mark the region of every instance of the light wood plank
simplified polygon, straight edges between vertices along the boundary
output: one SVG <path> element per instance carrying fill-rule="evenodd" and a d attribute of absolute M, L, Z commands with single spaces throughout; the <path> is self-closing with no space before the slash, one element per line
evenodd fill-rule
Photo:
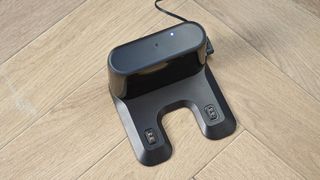
<path fill-rule="evenodd" d="M 10 57 L 12 56 L 22 48 L 61 19 L 68 14 L 86 0 L 58 0 L 54 1 L 40 0 L 25 0 L 21 1 L 17 0 L 1 0 L 0 5 L 0 65 L 4 62 Z"/>
<path fill-rule="evenodd" d="M 208 62 L 214 73 L 234 113 L 240 122 L 244 124 L 270 148 L 278 154 L 293 166 L 305 175 L 311 178 L 318 177 L 319 169 L 320 138 L 319 140 L 320 124 L 317 122 L 320 117 L 320 105 L 315 99 L 310 96 L 294 82 L 266 59 L 262 55 L 221 22 L 200 7 L 192 1 L 188 1 L 177 13 L 181 14 L 189 19 L 199 21 L 205 28 L 207 33 L 214 43 L 216 51 L 215 55 Z M 118 158 L 129 145 L 125 142 L 121 146 L 116 149 L 88 172 L 83 178 L 111 177 L 116 178 L 126 176 L 142 177 L 146 171 L 158 177 L 170 177 L 171 174 L 165 173 L 160 167 L 158 171 L 148 170 L 144 170 L 137 164 L 133 166 L 133 157 L 125 158 Z M 185 177 L 184 172 L 188 175 L 189 169 L 178 175 Z M 113 169 L 110 167 L 118 167 Z"/>
<path fill-rule="evenodd" d="M 57 179 L 73 179 L 79 176 L 87 169 L 98 161 L 104 154 L 108 152 L 126 137 L 126 136 L 112 102 L 107 85 L 108 80 L 106 71 L 102 71 L 98 74 L 88 83 L 82 86 L 79 89 L 57 106 L 53 110 L 14 141 L 0 151 L 0 179 L 48 179 L 52 178 Z"/>
<path fill-rule="evenodd" d="M 304 179 L 303 177 L 289 167 L 272 152 L 255 138 L 248 132 L 245 130 L 242 134 L 237 137 L 235 141 L 234 141 L 207 165 L 199 174 L 195 176 L 195 179 L 203 180 L 222 179 L 266 179 L 266 180 L 273 179 Z"/>
<path fill-rule="evenodd" d="M 320 19 L 310 13 L 304 11 L 290 0 L 250 0 L 246 1 L 238 0 L 234 1 L 214 0 L 197 0 L 197 2 L 225 23 L 252 45 L 273 63 L 312 95 L 320 101 L 320 30 Z"/>
<path fill-rule="evenodd" d="M 99 162 L 79 179 L 161 179 L 189 179 L 204 166 L 239 134 L 244 129 L 240 126 L 233 135 L 218 141 L 207 140 L 202 134 L 190 110 L 185 108 L 166 115 L 162 122 L 174 149 L 172 156 L 169 160 L 159 165 L 151 167 L 147 167 L 140 164 L 136 159 L 128 139 L 123 142 L 116 148 Z"/>
<path fill-rule="evenodd" d="M 111 99 L 107 90 L 107 72 L 101 71 L 79 89 L 37 122 L 14 141 L 0 151 L 0 179 L 15 178 L 55 178 L 59 179 L 64 178 L 74 178 L 78 176 L 98 161 L 114 147 L 116 141 L 120 142 L 125 136 L 119 119 L 112 104 Z M 175 149 L 173 155 L 183 169 L 175 171 L 170 175 L 175 176 L 191 177 L 196 171 L 201 169 L 216 154 L 229 143 L 230 143 L 235 136 L 243 130 L 242 127 L 238 127 L 237 132 L 232 136 L 220 141 L 210 141 L 203 136 L 192 114 L 189 110 L 184 109 L 170 114 L 165 118 L 164 125 Z M 134 160 L 136 165 L 138 164 L 129 145 L 123 153 L 128 154 L 131 152 L 130 160 Z M 165 23 L 152 30 L 154 31 L 168 24 Z M 179 146 L 179 156 L 176 157 L 175 152 Z M 190 164 L 190 160 L 194 161 L 196 165 Z M 192 149 L 196 143 L 198 149 Z M 167 164 L 166 169 L 170 168 Z M 198 151 L 205 153 L 198 153 Z"/>
<path fill-rule="evenodd" d="M 111 49 L 120 44 L 134 39 L 142 35 L 165 16 L 154 8 L 154 4 L 148 0 L 132 1 L 120 0 L 91 0 L 86 2 L 64 19 L 34 41 L 21 51 L 9 61 L 0 66 L 0 149 L 42 116 L 50 109 L 95 74 L 95 73 L 106 65 L 106 58 Z M 178 7 L 184 0 L 166 1 L 162 4 L 169 9 Z"/>
<path fill-rule="evenodd" d="M 10 144 L 0 151 L 0 179 L 12 179 L 29 178 L 46 179 L 50 178 L 61 179 L 68 179 L 75 178 L 79 176 L 102 158 L 106 154 L 126 137 L 124 130 L 112 102 L 107 86 L 107 71 L 100 71 L 95 77 L 81 87 L 57 106 Z M 189 164 L 192 159 L 198 167 L 198 170 L 211 160 L 209 158 L 214 156 L 238 134 L 244 129 L 240 126 L 234 135 L 224 140 L 218 141 L 210 141 L 203 136 L 190 110 L 184 109 L 172 113 L 164 118 L 164 125 L 175 150 L 173 156 L 175 160 L 169 164 L 174 164 L 178 161 L 183 168 L 172 173 L 171 175 L 182 175 L 191 177 L 196 171 L 195 165 Z M 139 164 L 141 166 L 135 158 L 132 150 L 127 140 L 124 140 L 127 146 L 119 152 L 124 159 L 134 161 L 135 165 Z M 197 144 L 197 149 L 192 148 Z M 110 167 L 115 168 L 115 164 Z"/>
<path fill-rule="evenodd" d="M 320 1 L 318 0 L 292 0 L 304 8 L 308 10 L 312 13 L 319 17 L 320 19 Z"/>
<path fill-rule="evenodd" d="M 319 103 L 309 96 L 291 80 L 270 63 L 253 48 L 217 19 L 206 12 L 190 0 L 178 13 L 190 19 L 196 20 L 203 24 L 216 48 L 216 53 L 213 58 L 209 58 L 209 63 L 236 117 L 258 135 L 259 140 L 266 142 L 268 147 L 276 151 L 283 158 L 298 167 L 305 165 L 304 171 L 314 171 L 313 177 L 317 177 L 318 170 L 317 166 L 319 154 L 319 125 L 317 121 L 319 117 Z M 127 141 L 123 142 L 104 157 L 114 146 L 113 140 L 108 144 L 109 138 L 116 136 L 114 142 L 125 137 L 118 118 L 111 115 L 116 112 L 111 104 L 111 99 L 104 98 L 100 101 L 94 99 L 72 113 L 72 109 L 78 107 L 79 102 L 70 99 L 92 99 L 94 95 L 87 95 L 88 92 L 81 89 L 95 89 L 101 87 L 107 88 L 106 73 L 101 71 L 90 80 L 53 110 L 10 144 L 0 151 L 0 174 L 4 174 L 3 177 L 58 177 L 75 177 L 86 168 L 103 158 L 100 162 L 86 173 L 82 178 L 88 178 L 92 176 L 106 173 L 97 170 L 122 165 L 130 166 L 132 161 L 138 165 L 133 168 L 141 168 L 133 158 L 133 153 Z M 183 143 L 190 142 L 180 137 L 182 133 L 177 132 L 177 137 L 170 128 L 179 126 L 182 132 L 191 132 L 184 134 L 187 140 L 191 139 L 190 143 L 187 148 L 178 143 L 172 143 L 175 148 L 182 147 L 186 149 L 182 152 L 190 153 L 195 148 L 201 148 L 194 144 L 192 135 L 200 132 L 190 112 L 185 110 L 181 110 L 169 114 L 164 122 L 171 141 Z M 199 163 L 190 163 L 187 158 L 183 160 L 177 159 L 181 163 L 178 167 L 187 166 L 183 171 L 176 170 L 171 175 L 169 171 L 177 166 L 166 167 L 169 162 L 163 164 L 161 169 L 167 169 L 167 171 L 157 171 L 157 177 L 168 177 L 172 176 L 185 177 L 189 174 L 189 168 L 199 168 Z M 58 136 L 44 136 L 47 148 L 40 148 L 34 143 L 42 140 L 41 132 L 49 131 L 53 129 Z M 94 122 L 102 119 L 109 123 L 95 134 L 97 126 Z M 110 176 L 115 177 L 121 173 L 140 176 L 129 172 L 133 169 L 123 167 L 122 172 L 116 172 Z M 78 129 L 85 129 L 88 125 L 90 129 L 87 138 L 81 136 L 83 131 Z M 100 135 L 113 128 L 117 130 L 116 135 Z M 157 29 L 174 23 L 170 20 L 162 23 Z M 113 156 L 121 154 L 119 158 L 129 163 L 125 164 Z M 209 156 L 205 155 L 198 160 L 204 162 Z M 89 116 L 93 112 L 97 114 L 104 114 L 100 116 Z M 101 82 L 106 84 L 97 86 L 94 82 Z M 124 153 L 116 152 L 118 148 L 123 149 Z M 116 160 L 112 161 L 104 161 L 110 157 Z M 81 121 L 85 121 L 84 126 L 79 127 Z M 213 151 L 217 147 L 213 147 L 206 150 Z M 64 121 L 64 114 L 70 116 Z M 203 141 L 208 141 L 202 137 L 201 142 L 206 145 Z M 174 152 L 172 159 L 179 154 Z M 67 126 L 70 119 L 73 124 Z M 150 172 L 146 166 L 144 172 Z M 208 142 L 220 143 L 220 141 L 210 141 Z M 83 145 L 89 143 L 88 149 Z M 180 117 L 186 117 L 184 122 Z M 113 109 L 108 113 L 107 108 Z M 41 127 L 45 121 L 47 125 Z M 31 158 L 35 163 L 29 162 Z M 96 96 L 101 98 L 102 94 Z M 228 140 L 224 139 L 221 143 Z"/>
<path fill-rule="evenodd" d="M 212 35 L 219 36 L 215 40 L 216 49 L 215 60 L 211 62 L 217 78 L 221 84 L 227 97 L 235 112 L 240 112 L 238 118 L 242 125 L 257 137 L 281 158 L 302 175 L 310 179 L 317 179 L 320 175 L 320 107 L 319 102 L 307 94 L 303 89 L 298 86 L 284 74 L 280 72 L 256 51 L 245 44 L 233 34 L 225 37 L 224 33 L 211 32 Z M 243 23 L 239 23 L 237 27 L 243 27 L 252 28 L 251 32 L 259 33 L 272 29 L 278 28 L 280 32 L 286 31 L 290 34 L 296 30 L 287 26 L 281 30 L 279 24 L 271 24 L 265 26 L 265 18 L 255 19 L 256 26 L 246 26 L 245 20 L 249 20 L 263 15 L 268 17 L 276 14 L 274 13 L 267 13 L 268 7 L 264 7 L 267 1 L 246 1 L 242 4 L 238 1 L 220 1 L 216 0 L 212 1 L 196 0 L 209 9 L 220 8 L 215 10 L 220 13 L 211 12 L 220 18 L 224 17 L 226 24 L 233 24 L 233 19 L 238 19 L 238 15 L 242 19 Z M 266 47 L 271 40 L 263 37 L 264 41 L 259 40 L 261 47 Z M 312 40 L 303 42 L 309 47 L 316 42 L 317 37 L 316 34 Z M 285 57 L 281 57 L 287 54 L 285 50 L 277 54 L 276 61 Z M 255 14 L 246 15 L 244 12 L 257 11 L 256 8 L 261 10 Z M 317 34 L 314 29 L 310 29 L 309 35 L 313 33 Z M 278 41 L 278 46 L 286 44 L 282 41 Z M 309 24 L 304 27 L 317 26 L 317 21 L 314 25 Z M 225 27 L 225 25 L 220 24 L 215 27 L 218 28 Z M 232 44 L 222 46 L 221 43 L 225 43 Z M 314 51 L 316 47 L 311 47 L 310 51 Z M 231 16 L 232 12 L 237 14 Z M 212 28 L 205 28 L 208 30 L 214 29 Z M 288 59 L 294 61 L 293 57 Z M 210 17 L 210 22 L 214 19 Z M 255 28 L 260 28 L 256 32 Z M 263 38 L 259 36 L 255 39 Z M 315 81 L 313 86 L 317 86 Z M 254 8 L 248 8 L 254 5 Z M 288 21 L 291 21 L 292 16 Z M 260 9 L 262 7 L 266 9 Z"/>

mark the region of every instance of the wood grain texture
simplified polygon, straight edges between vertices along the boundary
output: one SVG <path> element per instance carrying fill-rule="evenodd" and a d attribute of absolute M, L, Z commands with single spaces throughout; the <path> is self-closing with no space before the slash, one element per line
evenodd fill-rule
<path fill-rule="evenodd" d="M 247 44 L 242 42 L 238 35 L 233 34 L 228 36 L 220 35 L 216 32 L 211 32 L 212 36 L 221 36 L 213 41 L 216 47 L 215 61 L 208 62 L 213 68 L 216 76 L 219 81 L 235 112 L 240 112 L 238 118 L 242 125 L 247 129 L 276 154 L 302 175 L 310 179 L 318 179 L 320 175 L 320 106 L 318 101 L 309 95 L 286 75 L 282 73 L 265 58 Z M 261 14 L 271 15 L 265 12 L 271 8 L 265 7 L 266 3 L 256 4 L 261 1 L 250 2 L 245 0 L 244 5 L 237 1 L 212 1 L 196 0 L 209 9 L 220 8 L 220 12 L 219 17 L 225 17 L 225 23 L 232 24 L 233 20 L 242 17 L 243 24 L 238 24 L 239 27 L 244 27 L 245 21 L 257 17 Z M 275 24 L 262 28 L 265 22 L 262 18 L 255 23 L 260 22 L 260 25 L 249 27 L 261 29 L 255 33 L 263 32 L 267 29 L 279 27 Z M 277 54 L 277 59 L 285 58 L 283 56 L 290 52 L 283 51 Z M 260 9 L 261 13 L 253 14 L 244 14 L 242 13 L 254 11 L 262 7 L 266 9 Z M 260 47 L 266 47 L 270 39 L 258 40 L 257 41 L 264 44 Z M 305 44 L 309 42 L 308 47 L 312 44 L 316 43 L 317 36 L 314 36 L 313 40 L 306 41 Z M 287 31 L 289 35 L 294 30 L 287 25 L 287 30 L 282 29 L 278 31 Z M 239 13 L 230 17 L 226 15 L 221 15 L 224 13 Z M 286 43 L 280 40 L 272 43 L 280 45 Z M 224 25 L 219 23 L 214 26 L 221 29 Z M 205 28 L 209 33 L 214 28 Z M 310 33 L 316 33 L 314 29 L 310 29 Z M 206 21 L 212 22 L 214 18 L 213 17 Z M 255 8 L 248 10 L 253 4 Z M 228 45 L 221 46 L 222 43 L 228 43 Z M 221 34 L 226 34 L 226 32 L 218 32 Z M 287 17 L 289 22 L 292 17 Z M 274 12 L 278 10 L 274 7 Z M 311 60 L 306 57 L 306 61 Z M 315 82 L 312 86 L 317 86 Z M 317 25 L 316 21 L 313 26 Z M 210 16 L 206 14 L 202 16 Z M 204 25 L 203 21 L 199 21 Z M 309 50 L 314 52 L 314 49 Z"/>
<path fill-rule="evenodd" d="M 4 62 L 10 57 L 12 56 L 22 48 L 61 19 L 68 14 L 86 0 L 58 0 L 54 1 L 40 0 L 25 0 L 21 1 L 17 0 L 1 0 L 0 5 L 0 65 Z"/>
<path fill-rule="evenodd" d="M 82 86 L 75 92 L 60 104 L 54 108 L 45 116 L 26 131 L 14 141 L 0 151 L 0 179 L 74 179 L 81 175 L 84 171 L 97 162 L 102 156 L 108 152 L 122 140 L 126 137 L 126 136 L 112 102 L 111 96 L 109 96 L 107 73 L 102 71 L 91 79 L 89 83 Z"/>
<path fill-rule="evenodd" d="M 209 141 L 202 136 L 190 110 L 182 109 L 166 115 L 163 122 L 174 149 L 172 159 L 158 166 L 152 168 L 142 166 L 136 161 L 119 119 L 116 113 L 107 89 L 107 72 L 101 69 L 105 64 L 105 56 L 112 47 L 140 36 L 162 18 L 156 10 L 144 13 L 153 7 L 144 1 L 139 1 L 122 5 L 120 9 L 116 9 L 122 1 L 88 1 L 70 15 L 47 32 L 12 59 L 11 64 L 6 66 L 0 66 L 0 125 L 4 124 L 0 130 L 2 134 L 12 138 L 37 119 L 40 119 L 0 151 L 0 179 L 18 178 L 41 179 L 68 179 L 80 176 L 84 179 L 106 178 L 104 177 L 131 179 L 148 176 L 163 178 L 186 178 L 194 175 L 244 129 L 240 126 L 234 136 L 218 141 Z M 208 62 L 236 118 L 253 134 L 271 150 L 302 175 L 310 179 L 319 177 L 320 158 L 320 125 L 318 121 L 320 117 L 320 104 L 233 31 L 215 17 L 207 12 L 193 1 L 188 1 L 176 12 L 191 20 L 195 20 L 203 25 L 214 45 L 216 52 L 213 57 L 209 58 Z M 177 22 L 167 18 L 151 31 L 169 26 Z M 48 114 L 44 115 L 55 103 L 59 103 Z M 20 53 L 25 53 L 28 58 L 21 58 Z M 170 8 L 176 7 L 180 4 L 171 4 Z M 128 13 L 136 13 L 128 18 Z M 105 9 L 114 10 L 106 13 Z"/>
<path fill-rule="evenodd" d="M 263 0 L 250 0 L 246 1 L 240 0 L 233 1 L 213 0 L 198 0 L 196 1 L 230 27 L 252 45 L 261 53 L 302 87 L 308 91 L 309 93 L 320 101 L 320 30 L 320 19 L 313 15 L 302 10 L 295 3 L 290 0 L 271 0 L 267 1 Z"/>
<path fill-rule="evenodd" d="M 287 162 L 297 170 L 311 179 L 319 177 L 319 155 L 320 151 L 319 126 L 318 120 L 320 116 L 320 108 L 319 103 L 273 65 L 252 47 L 217 19 L 191 1 L 188 1 L 177 13 L 181 14 L 189 19 L 197 19 L 205 28 L 209 36 L 214 41 L 216 52 L 213 59 L 209 58 L 209 64 L 213 71 L 234 113 L 240 122 L 244 124 L 269 147 L 283 158 Z M 153 175 L 160 178 L 167 177 L 172 177 L 169 170 L 164 174 L 162 168 L 156 171 L 141 168 L 134 160 L 133 156 L 123 156 L 122 152 L 129 153 L 125 149 L 130 148 L 126 141 L 109 154 L 83 176 L 84 179 L 94 179 L 98 177 L 109 178 L 126 178 L 130 177 L 137 178 L 147 175 Z M 176 177 L 188 177 L 188 170 Z M 163 23 L 167 24 L 167 20 Z"/>
<path fill-rule="evenodd" d="M 314 14 L 320 18 L 320 0 L 292 0 L 298 4 L 302 7 Z"/>
<path fill-rule="evenodd" d="M 107 71 L 101 70 L 96 75 L 67 98 L 62 103 L 55 107 L 45 116 L 39 120 L 14 141 L 0 151 L 0 179 L 18 179 L 22 177 L 27 178 L 52 178 L 59 179 L 63 178 L 68 179 L 78 177 L 112 150 L 110 154 L 115 151 L 119 152 L 123 158 L 123 163 L 130 161 L 134 162 L 133 166 L 139 166 L 144 173 L 148 168 L 143 166 L 136 160 L 132 150 L 127 140 L 123 141 L 117 148 L 113 149 L 117 143 L 120 143 L 126 136 L 112 102 L 108 89 Z M 217 141 L 210 141 L 203 136 L 197 124 L 191 111 L 184 109 L 169 114 L 164 119 L 164 126 L 171 141 L 175 149 L 171 163 L 163 164 L 160 172 L 158 168 L 151 171 L 158 172 L 159 177 L 191 177 L 213 158 L 217 153 L 231 142 L 243 129 L 240 125 L 237 129 L 237 133 L 223 140 Z M 115 170 L 122 170 L 114 167 L 122 165 L 118 161 L 113 160 L 108 163 L 114 163 L 110 167 Z M 172 168 L 178 164 L 179 168 L 167 175 L 167 170 Z M 154 28 L 150 32 L 155 31 L 169 24 L 163 24 Z M 126 146 L 118 151 L 124 142 L 126 142 Z M 199 148 L 193 149 L 194 143 Z M 127 176 L 127 171 L 123 173 Z M 149 174 L 150 177 L 155 174 Z"/>
<path fill-rule="evenodd" d="M 34 41 L 8 61 L 0 66 L 0 149 L 42 116 L 51 108 L 67 96 L 106 65 L 106 58 L 111 49 L 118 45 L 136 38 L 142 35 L 165 16 L 154 8 L 154 4 L 148 0 L 133 1 L 117 0 L 98 0 L 94 1 L 87 1 L 68 16 Z M 170 9 L 178 7 L 184 0 L 166 1 L 163 5 Z"/>
<path fill-rule="evenodd" d="M 272 179 L 304 179 L 303 177 L 289 167 L 280 159 L 272 152 L 255 138 L 248 132 L 244 131 L 225 149 L 216 157 L 202 170 L 195 177 L 195 179 L 203 180 L 222 179 L 244 179 L 242 180 L 251 179 L 263 179 L 267 180 Z"/>
<path fill-rule="evenodd" d="M 168 135 L 174 150 L 171 158 L 167 161 L 159 165 L 151 167 L 147 167 L 140 164 L 136 159 L 128 139 L 124 141 L 79 179 L 133 179 L 137 180 L 142 179 L 189 179 L 200 170 L 215 156 L 239 134 L 243 129 L 241 126 L 237 127 L 237 131 L 232 135 L 222 140 L 216 141 L 208 140 L 202 135 L 191 111 L 185 108 L 166 115 L 162 122 Z"/>

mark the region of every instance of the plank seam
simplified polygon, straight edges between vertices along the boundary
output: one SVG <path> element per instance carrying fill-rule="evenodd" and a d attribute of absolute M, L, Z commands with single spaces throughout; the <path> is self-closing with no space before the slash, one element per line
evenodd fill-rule
<path fill-rule="evenodd" d="M 163 18 L 157 22 L 151 27 L 146 31 L 145 31 L 144 35 L 147 35 L 148 32 L 156 26 L 160 24 L 165 21 L 168 17 L 175 19 L 175 18 L 172 17 L 166 14 L 163 15 L 165 15 L 164 18 Z M 191 0 L 185 0 L 181 2 L 181 4 L 177 6 L 177 7 L 172 10 L 172 12 L 174 12 L 179 9 L 186 3 Z M 159 11 L 159 13 L 163 13 L 161 12 Z"/>
<path fill-rule="evenodd" d="M 287 74 L 283 71 L 266 57 L 266 56 L 255 47 L 242 36 L 238 33 L 232 28 L 228 25 L 223 22 L 223 20 L 213 14 L 200 4 L 197 1 L 193 0 L 191 1 L 193 1 L 197 4 L 204 10 L 209 13 L 222 23 L 225 25 L 243 40 L 249 45 L 258 53 L 268 61 L 265 61 L 271 64 L 269 65 L 271 65 L 277 69 L 284 75 L 290 79 L 295 85 L 307 95 L 311 97 L 314 100 L 320 105 L 320 100 L 319 100 L 311 94 L 299 84 Z M 310 69 L 309 66 L 308 68 Z"/>
<path fill-rule="evenodd" d="M 239 34 L 232 28 L 228 25 L 224 23 L 221 19 L 213 14 L 195 0 L 191 0 L 193 1 L 197 4 L 204 10 L 216 18 L 222 23 L 225 25 L 233 32 L 237 35 L 249 45 L 257 51 L 260 55 L 266 59 L 268 63 L 277 69 L 284 75 L 286 76 L 297 85 L 297 87 L 301 89 L 302 91 L 308 95 L 318 103 L 320 104 L 320 101 L 312 95 L 301 86 L 289 76 L 280 69 L 274 64 L 263 54 L 250 43 L 244 38 Z M 282 156 L 280 156 L 276 153 L 268 146 L 266 144 L 262 143 L 262 141 L 255 136 L 252 132 L 248 130 L 246 126 L 241 124 L 245 129 L 264 145 L 272 152 L 289 167 L 304 178 L 306 179 L 305 176 L 304 176 L 295 169 L 288 164 L 284 159 L 280 158 Z"/>
<path fill-rule="evenodd" d="M 289 165 L 290 164 L 283 159 L 266 144 L 262 141 L 254 134 L 248 129 L 246 129 L 248 133 L 254 137 L 259 143 L 267 148 L 276 158 L 282 162 L 290 169 L 305 179 L 306 179 L 306 177 L 295 169 Z"/>
<path fill-rule="evenodd" d="M 105 68 L 106 64 L 105 64 L 92 75 L 86 80 L 77 87 L 63 97 L 59 98 L 61 99 L 46 111 L 48 112 L 44 112 L 44 114 L 38 117 L 36 117 L 35 116 L 35 120 L 31 121 L 30 125 L 26 126 L 22 131 L 10 140 L 1 147 L 0 146 L 0 151 L 1 151 L 9 144 L 19 137 L 26 131 L 31 128 L 34 124 L 45 116 L 49 113 L 50 113 L 52 109 L 53 109 L 58 105 L 64 100 L 74 93 L 77 90 L 89 81 L 97 74 L 99 73 Z M 161 20 L 157 22 L 153 25 L 146 31 L 142 34 L 145 34 L 151 29 L 157 25 L 158 23 L 162 22 L 162 18 Z M 184 4 L 186 0 L 181 4 Z M 151 10 L 147 12 L 151 12 L 153 10 Z M 31 117 L 32 120 L 34 117 Z M 84 1 L 87 2 L 87 1 L 88 0 Z M 77 7 L 80 8 L 80 7 L 81 6 Z M 52 25 L 51 29 L 53 27 Z M 2 65 L 1 63 L 0 66 Z M 143 16 L 142 18 L 144 18 Z"/>
<path fill-rule="evenodd" d="M 193 176 L 194 179 L 196 179 L 196 177 L 199 173 L 203 171 L 205 167 L 206 167 L 213 161 L 232 144 L 235 140 L 239 138 L 241 134 L 244 134 L 242 133 L 246 132 L 251 135 L 256 139 L 257 143 L 258 143 L 266 148 L 266 150 L 273 154 L 275 158 L 276 158 L 291 170 L 305 179 L 306 179 L 303 175 L 298 172 L 290 166 L 281 158 L 267 146 L 261 141 L 252 133 L 247 129 L 244 129 L 235 139 L 218 154 L 211 160 L 210 161 L 206 166 L 201 169 L 198 173 Z M 244 127 L 242 124 L 240 125 Z"/>
<path fill-rule="evenodd" d="M 46 32 L 51 29 L 51 28 L 55 26 L 69 15 L 75 11 L 75 10 L 79 8 L 88 1 L 86 0 L 85 0 L 77 6 L 71 9 L 71 11 L 64 16 L 59 19 L 52 24 L 52 25 L 45 29 L 36 36 L 31 40 L 26 43 L 25 45 L 18 49 L 10 56 L 1 63 L 0 62 L 0 66 L 10 61 L 15 56 L 29 45 L 34 41 L 44 34 Z"/>
<path fill-rule="evenodd" d="M 218 157 L 221 153 L 225 151 L 227 147 L 228 147 L 235 141 L 239 138 L 242 133 L 246 131 L 246 130 L 244 127 L 239 134 L 227 145 L 223 148 L 214 156 L 209 160 L 211 161 L 209 161 L 192 176 L 192 178 L 196 179 L 195 176 L 196 176 L 205 168 L 211 163 L 209 162 L 215 161 L 213 160 L 217 158 L 215 157 Z M 245 127 L 243 126 L 237 121 L 237 122 L 240 126 Z M 239 127 L 238 125 L 237 128 Z"/>
<path fill-rule="evenodd" d="M 302 5 L 295 1 L 292 0 L 290 1 L 297 5 L 300 9 L 298 9 L 305 13 L 304 10 L 305 11 L 312 16 L 313 16 L 318 19 L 320 19 L 320 17 L 314 13 L 310 10 L 305 7 L 302 6 Z M 304 11 L 302 11 L 303 9 Z"/>
<path fill-rule="evenodd" d="M 56 103 L 50 108 L 42 115 L 38 117 L 35 117 L 35 120 L 31 121 L 30 125 L 26 126 L 22 131 L 6 143 L 1 147 L 0 148 L 0 152 L 4 150 L 6 146 L 21 136 L 29 129 L 38 121 L 51 112 L 52 110 L 53 109 L 76 91 L 93 78 L 96 74 L 100 73 L 104 69 L 106 64 L 101 67 L 101 68 L 97 70 L 97 72 L 92 75 L 86 80 L 77 87 L 63 97 Z M 157 22 L 145 31 L 143 34 L 147 34 L 148 31 L 153 28 L 164 20 L 168 15 L 166 15 L 166 16 Z M 187 0 L 185 0 L 178 6 L 172 11 L 174 11 L 182 6 Z M 84 4 L 88 0 L 85 0 L 82 4 L 73 10 L 72 11 L 72 12 L 77 9 Z M 67 15 L 65 17 L 60 20 L 60 21 L 64 19 Z M 147 12 L 151 12 L 153 10 L 151 10 Z M 141 17 L 140 19 L 144 18 L 145 17 Z M 53 26 L 49 27 L 52 28 Z M 57 21 L 56 25 L 58 23 Z M 46 32 L 48 30 L 47 28 Z M 38 38 L 40 36 L 39 34 Z M 69 15 L 71 12 L 68 14 Z M 34 41 L 36 38 L 33 40 Z M 9 60 L 11 59 L 10 57 Z M 4 61 L 7 62 L 9 61 Z M 0 66 L 2 65 L 1 63 Z M 31 119 L 33 119 L 32 117 Z"/>
<path fill-rule="evenodd" d="M 75 179 L 77 179 L 81 178 L 84 174 L 86 174 L 89 170 L 95 166 L 109 154 L 113 152 L 115 150 L 123 143 L 124 143 L 124 142 L 127 138 L 127 136 L 124 138 L 116 145 L 110 150 L 96 161 L 95 163 L 90 166 Z"/>
<path fill-rule="evenodd" d="M 51 112 L 51 110 L 61 103 L 63 100 L 67 98 L 71 95 L 77 90 L 85 84 L 92 78 L 101 71 L 104 67 L 102 67 L 95 73 L 91 76 L 90 76 L 88 80 L 87 80 L 81 84 L 76 88 L 70 92 L 70 93 L 65 96 L 61 98 L 61 100 L 56 103 L 50 108 L 46 111 L 48 112 L 43 112 L 45 113 L 37 118 L 35 115 L 35 120 L 31 121 L 30 125 L 26 126 L 22 131 L 10 140 L 1 147 L 0 146 L 0 151 L 1 151 L 9 144 L 22 135 L 23 135 L 23 133 L 29 129 L 38 121 Z M 31 119 L 33 119 L 32 117 Z"/>

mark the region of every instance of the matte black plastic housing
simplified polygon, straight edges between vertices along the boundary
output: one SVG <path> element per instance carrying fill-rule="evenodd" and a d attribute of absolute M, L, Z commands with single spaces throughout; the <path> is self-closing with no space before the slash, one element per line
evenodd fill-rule
<path fill-rule="evenodd" d="M 185 22 L 164 30 L 123 45 L 116 48 L 111 52 L 108 59 L 109 79 L 109 87 L 116 107 L 127 133 L 132 146 L 139 161 L 143 164 L 149 166 L 158 164 L 168 159 L 171 155 L 172 151 L 172 147 L 161 123 L 162 116 L 169 112 L 182 107 L 187 107 L 192 110 L 203 134 L 210 139 L 220 139 L 234 133 L 236 126 L 236 122 L 232 113 L 221 92 L 219 87 L 206 63 L 206 58 L 207 38 L 204 30 L 201 25 L 194 22 Z"/>
<path fill-rule="evenodd" d="M 109 69 L 110 87 L 112 94 L 120 98 L 130 98 L 135 97 L 176 81 L 196 73 L 205 64 L 206 36 L 205 32 L 199 24 L 192 22 L 183 23 L 153 34 L 123 45 L 112 50 L 110 54 L 108 63 Z M 188 55 L 188 61 L 184 56 Z M 184 68 L 188 69 L 181 71 Z"/>

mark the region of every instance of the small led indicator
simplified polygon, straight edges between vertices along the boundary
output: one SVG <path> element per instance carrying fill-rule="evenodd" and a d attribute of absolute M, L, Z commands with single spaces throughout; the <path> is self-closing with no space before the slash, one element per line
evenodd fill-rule
<path fill-rule="evenodd" d="M 172 32 L 171 31 L 170 36 L 174 36 L 174 33 Z"/>

